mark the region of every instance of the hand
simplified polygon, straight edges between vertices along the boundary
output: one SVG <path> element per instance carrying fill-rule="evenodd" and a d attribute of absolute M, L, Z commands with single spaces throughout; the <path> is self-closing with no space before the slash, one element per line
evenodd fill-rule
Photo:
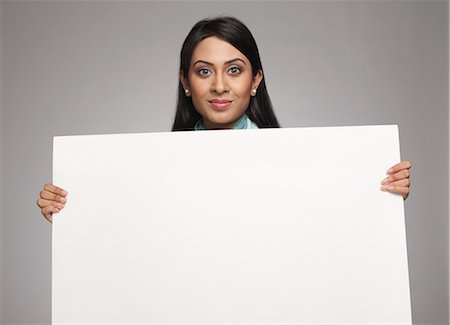
<path fill-rule="evenodd" d="M 46 184 L 43 189 L 40 193 L 40 197 L 36 202 L 38 206 L 41 210 L 42 215 L 50 222 L 52 222 L 52 217 L 53 213 L 57 213 L 64 208 L 67 199 L 66 197 L 68 193 L 64 190 L 51 184 Z"/>
<path fill-rule="evenodd" d="M 383 191 L 389 191 L 389 192 L 402 194 L 404 200 L 406 200 L 410 192 L 410 169 L 412 165 L 410 161 L 403 161 L 391 167 L 387 172 L 389 176 L 382 180 L 381 185 L 382 185 L 380 189 Z"/>

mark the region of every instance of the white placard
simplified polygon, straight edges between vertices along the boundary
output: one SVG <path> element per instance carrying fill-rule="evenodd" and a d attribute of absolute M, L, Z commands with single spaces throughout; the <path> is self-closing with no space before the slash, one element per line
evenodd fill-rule
<path fill-rule="evenodd" d="M 81 324 L 348 324 L 411 324 L 411 313 L 403 199 L 400 195 L 379 191 L 380 183 L 389 167 L 400 161 L 397 126 L 361 126 L 353 127 L 294 128 L 74 136 L 54 137 L 53 183 L 69 191 L 68 201 L 64 210 L 53 218 L 52 316 L 54 325 Z"/>

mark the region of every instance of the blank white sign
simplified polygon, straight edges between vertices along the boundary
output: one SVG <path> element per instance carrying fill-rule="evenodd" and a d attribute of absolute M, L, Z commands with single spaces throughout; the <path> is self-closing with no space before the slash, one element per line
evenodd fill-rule
<path fill-rule="evenodd" d="M 66 208 L 53 218 L 53 315 L 53 324 L 385 324 L 411 324 L 411 313 L 403 200 L 400 195 L 379 191 L 380 183 L 389 167 L 400 161 L 397 126 L 361 126 L 353 127 L 298 128 L 72 136 L 54 137 L 53 182 L 69 192 Z"/>

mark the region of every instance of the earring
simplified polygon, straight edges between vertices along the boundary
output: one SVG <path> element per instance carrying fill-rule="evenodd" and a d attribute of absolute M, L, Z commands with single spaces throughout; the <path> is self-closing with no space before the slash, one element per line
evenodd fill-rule
<path fill-rule="evenodd" d="M 187 93 L 188 95 L 189 90 L 190 89 L 186 89 L 184 90 L 186 95 Z"/>
<path fill-rule="evenodd" d="M 257 92 L 256 88 L 254 89 L 252 89 L 252 94 L 255 95 L 256 95 L 256 91 Z"/>

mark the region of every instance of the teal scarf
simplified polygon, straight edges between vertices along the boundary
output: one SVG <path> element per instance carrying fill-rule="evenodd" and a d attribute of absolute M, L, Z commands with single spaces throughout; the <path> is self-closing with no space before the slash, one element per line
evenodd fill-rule
<path fill-rule="evenodd" d="M 233 129 L 258 129 L 258 127 L 255 123 L 251 121 L 249 117 L 244 113 L 236 123 L 234 124 Z M 203 123 L 202 119 L 195 124 L 194 129 L 195 131 L 202 130 L 207 130 Z"/>

